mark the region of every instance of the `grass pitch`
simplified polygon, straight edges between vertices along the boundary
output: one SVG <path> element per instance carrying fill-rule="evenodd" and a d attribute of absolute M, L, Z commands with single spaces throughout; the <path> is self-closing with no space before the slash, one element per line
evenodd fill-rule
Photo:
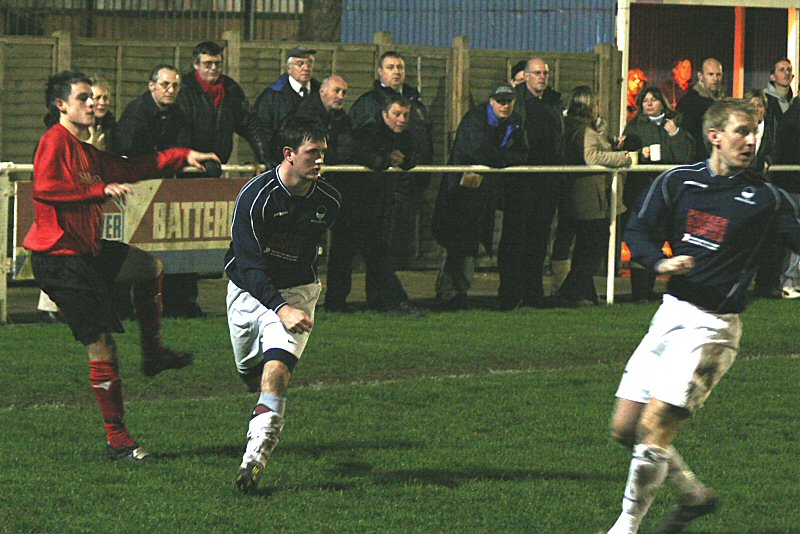
<path fill-rule="evenodd" d="M 346 316 L 318 313 L 317 325 L 290 389 L 285 434 L 267 469 L 260 496 L 240 496 L 231 487 L 244 446 L 247 417 L 256 397 L 246 393 L 234 371 L 224 318 L 165 322 L 165 337 L 172 346 L 194 350 L 197 362 L 185 371 L 164 373 L 150 382 L 141 376 L 134 323 L 118 338 L 131 432 L 160 460 L 144 466 L 104 459 L 102 421 L 88 383 L 86 357 L 65 326 L 7 326 L 0 339 L 0 532 L 477 532 L 592 533 L 611 526 L 619 510 L 630 455 L 608 438 L 607 425 L 617 382 L 625 362 L 645 331 L 656 305 L 620 305 L 574 310 L 520 310 L 509 313 L 478 311 L 437 314 L 421 319 L 362 313 Z M 700 477 L 719 492 L 724 504 L 717 515 L 698 521 L 691 532 L 764 534 L 798 532 L 798 408 L 797 305 L 789 301 L 758 301 L 744 315 L 744 337 L 739 359 L 695 418 L 686 425 L 676 445 Z M 650 532 L 673 498 L 665 486 L 640 531 Z"/>

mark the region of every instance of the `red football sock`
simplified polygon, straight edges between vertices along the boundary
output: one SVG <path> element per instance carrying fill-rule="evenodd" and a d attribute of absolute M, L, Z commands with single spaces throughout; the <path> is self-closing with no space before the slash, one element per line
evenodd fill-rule
<path fill-rule="evenodd" d="M 89 362 L 91 386 L 97 398 L 104 421 L 108 442 L 115 447 L 132 446 L 135 442 L 129 434 L 124 421 L 125 410 L 122 392 L 122 385 L 115 360 L 92 360 Z"/>
<path fill-rule="evenodd" d="M 163 308 L 162 295 L 162 286 L 163 274 L 159 274 L 158 277 L 137 282 L 133 285 L 133 300 L 140 328 L 140 340 L 144 358 L 156 359 L 160 357 L 163 347 L 160 337 L 162 312 Z"/>

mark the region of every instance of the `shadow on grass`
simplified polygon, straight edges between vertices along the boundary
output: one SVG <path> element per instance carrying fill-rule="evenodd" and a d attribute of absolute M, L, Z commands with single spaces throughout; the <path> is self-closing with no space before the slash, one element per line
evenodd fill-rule
<path fill-rule="evenodd" d="M 357 442 L 343 441 L 324 443 L 306 444 L 294 443 L 285 447 L 281 447 L 281 451 L 290 454 L 294 454 L 300 456 L 308 456 L 314 458 L 318 458 L 328 454 L 346 452 L 352 452 L 368 450 L 408 450 L 423 447 L 423 442 L 391 440 L 380 440 L 376 441 L 361 441 Z"/>
<path fill-rule="evenodd" d="M 616 481 L 619 477 L 600 473 L 499 469 L 452 470 L 442 469 L 416 469 L 397 471 L 377 471 L 367 462 L 348 461 L 337 464 L 333 471 L 334 476 L 355 477 L 368 480 L 361 481 L 284 484 L 259 488 L 254 497 L 268 498 L 282 493 L 311 491 L 338 492 L 353 490 L 374 484 L 383 486 L 432 485 L 453 489 L 458 488 L 467 483 L 484 481 L 497 482 L 519 482 L 548 480 L 565 481 L 588 481 L 595 480 Z"/>
<path fill-rule="evenodd" d="M 387 440 L 381 441 L 346 442 L 348 441 L 314 444 L 297 444 L 281 445 L 275 450 L 283 454 L 290 454 L 298 456 L 306 456 L 312 458 L 319 458 L 329 454 L 345 452 L 353 452 L 367 450 L 408 450 L 421 447 L 421 443 L 406 441 Z M 219 445 L 172 452 L 151 453 L 154 459 L 165 460 L 171 460 L 184 458 L 188 456 L 205 457 L 241 457 L 245 446 L 245 440 L 240 443 Z"/>

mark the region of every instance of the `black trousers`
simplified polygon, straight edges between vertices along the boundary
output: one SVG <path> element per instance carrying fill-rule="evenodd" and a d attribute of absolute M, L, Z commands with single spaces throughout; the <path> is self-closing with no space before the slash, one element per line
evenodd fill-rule
<path fill-rule="evenodd" d="M 352 288 L 352 267 L 356 253 L 360 252 L 365 264 L 366 292 L 367 304 L 371 309 L 382 310 L 393 307 L 400 303 L 408 300 L 408 296 L 395 272 L 390 259 L 390 247 L 382 235 L 380 218 L 363 218 L 341 215 L 331 230 L 331 245 L 327 268 L 327 284 L 325 306 L 343 306 Z"/>
<path fill-rule="evenodd" d="M 504 211 L 500 243 L 498 248 L 499 296 L 502 303 L 514 304 L 521 301 L 527 304 L 538 305 L 544 299 L 543 272 L 551 231 L 552 222 L 558 203 L 558 182 L 551 177 L 536 175 L 534 176 L 507 178 L 504 187 Z"/>
<path fill-rule="evenodd" d="M 609 231 L 609 224 L 607 219 L 596 219 L 592 220 L 577 220 L 575 226 L 575 243 L 572 258 L 571 270 L 558 292 L 558 296 L 567 300 L 574 301 L 586 300 L 597 303 L 598 298 L 593 278 L 597 270 L 602 263 L 608 247 Z"/>
<path fill-rule="evenodd" d="M 162 294 L 163 298 L 163 307 L 165 315 L 182 315 L 191 312 L 193 308 L 197 306 L 198 288 L 198 273 L 177 273 L 175 274 L 165 274 L 163 280 Z"/>

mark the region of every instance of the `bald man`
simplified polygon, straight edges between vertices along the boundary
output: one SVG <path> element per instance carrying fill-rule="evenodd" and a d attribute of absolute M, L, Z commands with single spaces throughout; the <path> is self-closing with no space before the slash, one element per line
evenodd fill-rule
<path fill-rule="evenodd" d="M 677 111 L 683 115 L 682 127 L 695 138 L 695 161 L 706 160 L 710 154 L 705 145 L 702 130 L 703 115 L 712 104 L 725 96 L 725 92 L 723 84 L 723 68 L 720 62 L 714 58 L 708 58 L 703 61 L 701 71 L 697 72 L 698 78 L 697 83 L 687 91 L 683 98 L 678 102 Z"/>
<path fill-rule="evenodd" d="M 554 174 L 522 174 L 506 176 L 502 181 L 504 197 L 504 211 L 501 238 L 498 250 L 498 266 L 500 282 L 498 293 L 500 310 L 512 310 L 519 306 L 539 307 L 544 306 L 543 271 L 552 222 L 560 193 L 561 176 Z M 520 115 L 528 143 L 528 151 L 525 163 L 529 165 L 557 165 L 561 163 L 560 151 L 563 128 L 561 94 L 550 87 L 550 67 L 543 58 L 532 57 L 525 66 L 525 82 L 515 88 L 515 112 Z"/>
<path fill-rule="evenodd" d="M 325 164 L 330 165 L 349 163 L 353 148 L 353 131 L 349 117 L 343 108 L 348 92 L 348 85 L 344 78 L 334 74 L 323 80 L 318 91 L 302 101 L 295 112 L 299 116 L 310 118 L 320 122 L 328 136 L 328 146 L 325 156 Z M 338 174 L 332 174 L 334 179 Z"/>

